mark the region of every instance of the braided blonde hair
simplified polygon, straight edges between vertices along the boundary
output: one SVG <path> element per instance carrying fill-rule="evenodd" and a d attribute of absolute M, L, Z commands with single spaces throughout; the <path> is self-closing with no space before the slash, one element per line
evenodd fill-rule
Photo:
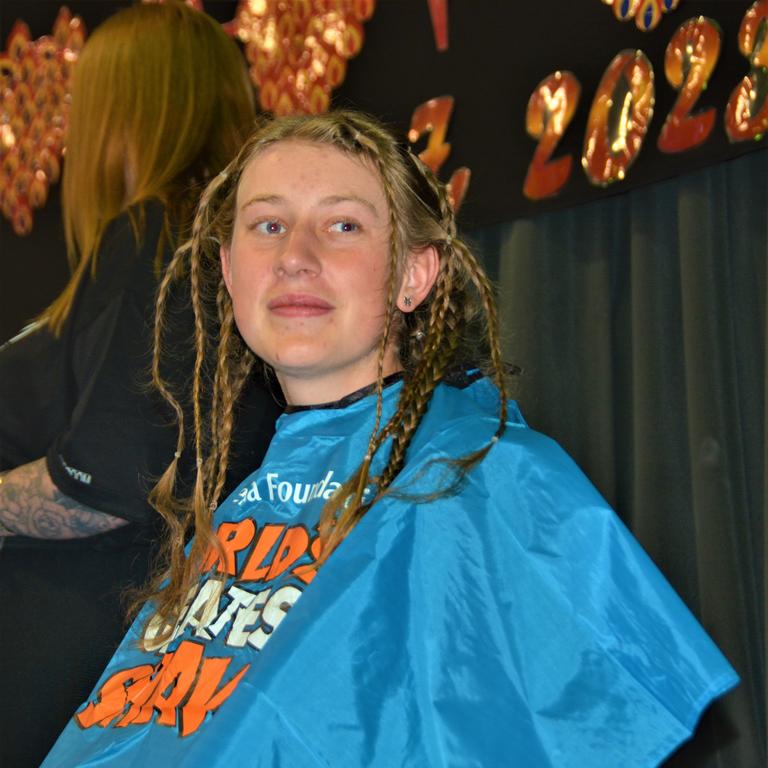
<path fill-rule="evenodd" d="M 466 361 L 477 362 L 478 343 L 484 341 L 487 372 L 499 389 L 499 422 L 494 436 L 483 448 L 451 462 L 459 479 L 484 456 L 506 427 L 507 400 L 495 302 L 489 280 L 464 241 L 457 235 L 454 215 L 445 188 L 411 151 L 402 148 L 386 129 L 369 117 L 347 110 L 324 115 L 267 120 L 258 126 L 231 164 L 208 185 L 199 204 L 190 240 L 178 249 L 162 281 L 157 296 L 153 380 L 180 420 L 176 455 L 152 493 L 152 502 L 168 524 L 166 571 L 159 575 L 153 592 L 159 617 L 170 631 L 211 547 L 222 548 L 212 531 L 212 516 L 223 489 L 232 429 L 233 407 L 257 359 L 235 330 L 232 303 L 224 286 L 219 257 L 220 245 L 230 243 L 234 224 L 236 195 L 242 174 L 253 158 L 278 141 L 297 140 L 331 146 L 372 166 L 380 179 L 389 210 L 390 254 L 387 289 L 388 305 L 378 356 L 376 423 L 360 466 L 325 505 L 319 527 L 323 548 L 316 564 L 321 565 L 372 505 L 386 493 L 404 465 L 407 450 L 436 388 L 451 367 Z M 176 495 L 178 460 L 185 448 L 184 412 L 178 394 L 171 392 L 161 373 L 164 331 L 169 293 L 180 278 L 189 282 L 195 319 L 195 364 L 191 392 L 196 472 L 192 497 L 180 500 Z M 401 315 L 396 306 L 398 279 L 406 253 L 434 246 L 439 258 L 439 273 L 430 293 L 415 311 Z M 395 414 L 382 426 L 382 396 L 385 353 L 394 338 L 405 374 Z M 371 460 L 388 440 L 392 443 L 384 469 L 378 477 L 370 477 Z M 185 537 L 194 529 L 195 537 L 188 555 L 184 555 Z M 364 502 L 364 491 L 371 481 L 377 491 Z M 202 402 L 206 391 L 211 403 Z M 159 582 L 168 579 L 162 591 Z"/>

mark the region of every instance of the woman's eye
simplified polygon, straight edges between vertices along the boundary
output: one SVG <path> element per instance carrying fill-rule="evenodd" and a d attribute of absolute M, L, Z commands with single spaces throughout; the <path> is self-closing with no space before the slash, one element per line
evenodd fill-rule
<path fill-rule="evenodd" d="M 281 234 L 285 232 L 286 230 L 285 226 L 278 220 L 265 220 L 257 223 L 254 228 L 260 233 L 270 235 Z"/>
<path fill-rule="evenodd" d="M 341 220 L 333 223 L 329 228 L 331 232 L 348 233 L 358 231 L 360 228 L 358 224 L 354 222 L 345 220 Z"/>

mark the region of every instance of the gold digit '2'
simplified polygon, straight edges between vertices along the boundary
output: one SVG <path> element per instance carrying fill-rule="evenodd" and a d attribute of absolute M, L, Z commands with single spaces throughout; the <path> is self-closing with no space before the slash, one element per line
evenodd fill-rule
<path fill-rule="evenodd" d="M 581 90 L 579 82 L 571 72 L 562 72 L 558 71 L 548 76 L 539 83 L 529 99 L 526 116 L 526 129 L 529 135 L 539 141 L 528 169 L 523 188 L 524 195 L 531 200 L 539 200 L 557 194 L 567 181 L 572 171 L 572 156 L 568 155 L 549 161 L 552 155 L 572 119 L 579 101 Z"/>

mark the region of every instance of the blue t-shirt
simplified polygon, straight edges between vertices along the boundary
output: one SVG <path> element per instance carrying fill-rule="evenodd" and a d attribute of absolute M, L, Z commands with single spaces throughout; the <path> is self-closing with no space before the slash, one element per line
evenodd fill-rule
<path fill-rule="evenodd" d="M 391 494 L 376 503 L 321 569 L 310 568 L 318 552 L 317 524 L 327 497 L 358 467 L 375 421 L 375 394 L 332 407 L 305 409 L 283 415 L 264 463 L 215 512 L 214 529 L 225 547 L 223 559 L 212 551 L 170 642 L 151 652 L 138 644 L 153 609 L 145 607 L 91 695 L 64 732 L 43 766 L 236 765 L 260 766 L 524 766 L 528 767 L 655 766 L 689 736 L 705 706 L 738 682 L 735 673 L 631 535 L 575 465 L 554 442 L 529 429 L 513 407 L 506 433 L 452 494 L 426 498 L 451 482 L 450 467 L 434 459 L 459 457 L 487 444 L 497 427 L 498 391 L 484 378 L 463 387 L 438 386 Z M 385 416 L 393 414 L 401 384 L 385 388 Z"/>

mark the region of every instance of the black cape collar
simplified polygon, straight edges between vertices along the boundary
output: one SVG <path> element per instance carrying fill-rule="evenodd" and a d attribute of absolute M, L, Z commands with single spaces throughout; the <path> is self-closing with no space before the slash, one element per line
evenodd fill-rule
<path fill-rule="evenodd" d="M 307 405 L 287 405 L 284 412 L 288 414 L 321 409 L 343 409 L 376 392 L 376 384 L 375 382 L 345 396 L 337 401 L 319 404 Z M 451 386 L 462 389 L 483 376 L 482 372 L 475 367 L 467 365 L 457 367 L 447 372 L 443 378 L 443 382 Z M 383 384 L 384 389 L 403 379 L 403 371 L 398 371 L 384 378 Z"/>

